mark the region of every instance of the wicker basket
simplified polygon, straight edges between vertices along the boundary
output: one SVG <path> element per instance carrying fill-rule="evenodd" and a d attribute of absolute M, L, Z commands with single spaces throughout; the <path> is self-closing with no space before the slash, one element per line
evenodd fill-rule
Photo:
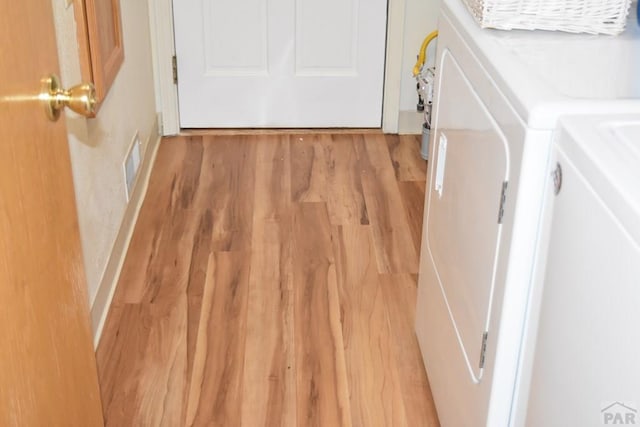
<path fill-rule="evenodd" d="M 553 30 L 577 33 L 606 34 L 615 35 L 620 33 L 624 30 L 628 13 L 630 8 L 631 0 L 463 0 L 470 11 L 482 28 L 492 28 L 508 30 L 514 29 L 541 30 Z"/>

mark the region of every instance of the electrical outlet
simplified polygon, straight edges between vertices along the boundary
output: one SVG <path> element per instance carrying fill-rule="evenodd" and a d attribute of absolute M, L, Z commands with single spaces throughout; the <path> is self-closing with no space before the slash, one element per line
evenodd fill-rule
<path fill-rule="evenodd" d="M 130 198 L 136 181 L 141 160 L 141 143 L 139 133 L 136 132 L 123 163 L 123 167 L 125 184 L 127 202 Z"/>

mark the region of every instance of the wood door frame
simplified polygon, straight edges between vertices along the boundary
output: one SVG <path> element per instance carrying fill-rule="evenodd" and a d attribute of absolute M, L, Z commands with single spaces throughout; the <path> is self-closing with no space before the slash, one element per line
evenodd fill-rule
<path fill-rule="evenodd" d="M 150 19 L 151 43 L 156 101 L 156 108 L 159 113 L 158 121 L 161 135 L 177 135 L 180 131 L 177 85 L 173 81 L 173 58 L 175 51 L 173 12 L 172 0 L 157 0 L 148 2 Z M 397 133 L 399 121 L 402 65 L 404 37 L 404 20 L 406 0 L 388 0 L 387 15 L 387 30 L 382 118 L 382 131 L 386 133 Z"/>

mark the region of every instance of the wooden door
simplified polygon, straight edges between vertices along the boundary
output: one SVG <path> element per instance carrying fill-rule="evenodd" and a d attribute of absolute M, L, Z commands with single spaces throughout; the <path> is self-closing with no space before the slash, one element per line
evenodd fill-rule
<path fill-rule="evenodd" d="M 382 0 L 175 0 L 174 7 L 180 122 L 182 127 L 380 127 L 381 123 L 385 46 L 387 1 Z"/>
<path fill-rule="evenodd" d="M 58 63 L 51 5 L 49 0 L 1 1 L 0 28 L 0 210 L 0 380 L 0 426 L 102 426 L 101 405 L 90 326 L 87 296 L 65 124 L 63 119 L 55 123 L 47 121 L 41 101 L 37 99 L 40 88 L 40 80 L 49 73 L 58 73 Z"/>

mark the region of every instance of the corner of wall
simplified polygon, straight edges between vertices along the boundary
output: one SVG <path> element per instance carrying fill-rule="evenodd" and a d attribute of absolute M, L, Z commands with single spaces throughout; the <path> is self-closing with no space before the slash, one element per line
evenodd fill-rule
<path fill-rule="evenodd" d="M 149 137 L 144 145 L 145 149 L 142 161 L 140 165 L 139 175 L 126 208 L 116 237 L 102 277 L 99 284 L 91 310 L 91 315 L 94 337 L 94 346 L 97 350 L 102 332 L 117 285 L 138 216 L 146 194 L 151 173 L 161 138 L 157 120 L 149 133 Z"/>
<path fill-rule="evenodd" d="M 399 108 L 400 112 L 413 110 L 417 100 L 416 82 L 412 72 L 420 47 L 425 36 L 437 28 L 441 0 L 407 0 L 405 15 L 402 65 Z M 431 43 L 432 46 L 427 53 L 428 63 L 434 60 L 436 43 Z"/>
<path fill-rule="evenodd" d="M 398 123 L 398 134 L 412 135 L 421 134 L 422 132 L 422 126 L 424 119 L 424 113 L 419 112 L 415 111 L 400 111 Z"/>

